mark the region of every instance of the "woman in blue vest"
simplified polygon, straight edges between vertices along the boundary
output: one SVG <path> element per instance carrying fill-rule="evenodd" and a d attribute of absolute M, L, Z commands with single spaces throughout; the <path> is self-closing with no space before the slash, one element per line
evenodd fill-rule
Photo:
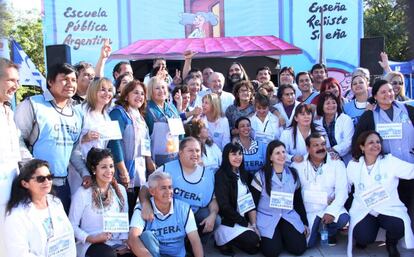
<path fill-rule="evenodd" d="M 128 189 L 128 202 L 130 206 L 135 206 L 136 201 L 139 189 L 146 181 L 146 172 L 153 171 L 155 168 L 151 158 L 150 143 L 148 128 L 143 117 L 146 106 L 146 90 L 145 85 L 141 82 L 134 80 L 127 84 L 116 102 L 117 104 L 109 114 L 112 120 L 118 121 L 122 135 L 122 139 L 118 140 L 111 140 L 107 145 L 112 151 L 120 182 Z M 133 208 L 130 209 L 130 217 L 132 216 Z"/>
<path fill-rule="evenodd" d="M 114 177 L 115 170 L 114 163 L 111 152 L 107 149 L 92 148 L 89 152 L 86 159 L 86 163 L 92 179 L 92 186 L 87 189 L 81 187 L 74 195 L 70 210 L 69 217 L 75 234 L 75 238 L 78 240 L 77 249 L 77 257 L 117 257 L 116 251 L 127 249 L 125 242 L 128 237 L 128 232 L 116 233 L 116 229 L 123 229 L 127 231 L 129 227 L 128 216 L 128 205 L 126 201 L 126 192 L 125 188 L 117 183 Z M 106 224 L 114 223 L 121 220 L 124 226 L 120 227 L 107 226 Z M 124 215 L 115 219 L 111 215 Z M 118 247 L 114 246 L 121 245 Z"/>
<path fill-rule="evenodd" d="M 215 176 L 215 193 L 218 205 L 220 206 L 219 211 L 221 218 L 221 225 L 215 230 L 215 241 L 221 253 L 225 255 L 230 255 L 234 254 L 232 246 L 234 246 L 249 254 L 254 254 L 258 251 L 258 247 L 260 239 L 256 225 L 256 212 L 254 202 L 248 186 L 248 175 L 244 168 L 242 146 L 237 143 L 228 143 L 223 150 L 223 160 L 221 165 Z"/>
<path fill-rule="evenodd" d="M 309 232 L 307 226 L 308 224 L 300 190 L 298 174 L 295 169 L 286 166 L 286 154 L 285 145 L 280 141 L 276 140 L 269 143 L 266 153 L 266 160 L 263 170 L 256 174 L 251 184 L 251 192 L 255 201 L 257 214 L 256 220 L 257 228 L 261 236 L 261 250 L 264 256 L 269 257 L 278 256 L 284 249 L 291 254 L 300 255 L 306 251 L 306 237 Z"/>
<path fill-rule="evenodd" d="M 368 98 L 368 91 L 369 81 L 367 77 L 362 74 L 358 73 L 352 77 L 351 84 L 351 90 L 354 95 L 354 99 L 353 99 L 344 105 L 344 112 L 352 118 L 354 126 L 356 126 L 360 117 L 365 111 L 369 107 Z"/>
<path fill-rule="evenodd" d="M 410 163 L 414 163 L 414 107 L 395 100 L 395 94 L 392 85 L 385 80 L 377 80 L 372 87 L 372 95 L 376 105 L 373 110 L 367 110 L 360 118 L 355 130 L 353 141 L 353 145 L 355 145 L 356 140 L 361 133 L 368 130 L 376 130 L 384 140 L 383 147 L 385 153 L 390 153 L 394 156 L 402 160 Z M 407 206 L 411 221 L 412 228 L 414 228 L 414 180 L 409 180 L 401 179 L 398 188 L 400 198 L 403 203 Z"/>
<path fill-rule="evenodd" d="M 250 183 L 255 173 L 261 169 L 262 169 L 265 160 L 266 148 L 265 144 L 261 141 L 255 140 L 252 136 L 251 121 L 246 117 L 241 117 L 235 122 L 235 127 L 238 131 L 238 137 L 234 138 L 233 142 L 236 142 L 240 144 L 242 148 L 242 152 L 244 156 L 244 168 L 248 173 L 248 182 Z"/>
<path fill-rule="evenodd" d="M 184 130 L 182 122 L 178 111 L 172 103 L 167 102 L 168 96 L 168 85 L 161 77 L 155 76 L 150 79 L 147 86 L 147 95 L 148 105 L 145 112 L 145 120 L 148 126 L 151 137 L 151 151 L 153 159 L 158 166 L 178 158 L 179 136 Z"/>

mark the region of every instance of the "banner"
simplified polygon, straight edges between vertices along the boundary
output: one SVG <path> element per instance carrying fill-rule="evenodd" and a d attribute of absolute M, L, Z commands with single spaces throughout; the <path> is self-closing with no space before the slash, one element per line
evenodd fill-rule
<path fill-rule="evenodd" d="M 46 80 L 44 77 L 39 71 L 31 60 L 23 50 L 19 44 L 14 40 L 11 41 L 13 63 L 14 62 L 19 65 L 19 69 L 20 85 L 27 85 L 40 86 L 44 92 L 47 86 L 46 84 Z"/>
<path fill-rule="evenodd" d="M 95 64 L 98 59 L 102 43 L 105 38 L 110 38 L 112 52 L 127 46 L 138 40 L 145 39 L 158 39 L 214 37 L 259 36 L 273 35 L 302 49 L 305 53 L 295 56 L 281 57 L 281 66 L 294 66 L 296 71 L 309 70 L 314 63 L 318 61 L 319 52 L 318 47 L 320 37 L 324 37 L 324 54 L 328 67 L 350 71 L 359 66 L 359 40 L 363 35 L 362 0 L 317 1 L 313 0 L 259 0 L 251 1 L 229 0 L 167 0 L 163 1 L 145 0 L 119 0 L 115 1 L 83 0 L 43 0 L 44 10 L 43 24 L 45 45 L 68 44 L 71 48 L 72 62 L 86 61 Z M 118 61 L 114 61 L 106 67 L 105 73 L 110 77 L 112 67 Z M 320 23 L 324 24 L 324 32 L 321 36 Z M 320 14 L 323 10 L 324 16 L 323 21 L 320 20 Z"/>

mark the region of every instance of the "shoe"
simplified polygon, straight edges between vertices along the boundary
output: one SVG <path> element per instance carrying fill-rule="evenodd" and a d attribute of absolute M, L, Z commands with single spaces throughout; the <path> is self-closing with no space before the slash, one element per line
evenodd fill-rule
<path fill-rule="evenodd" d="M 234 256 L 235 254 L 234 250 L 233 250 L 232 246 L 231 246 L 227 244 L 220 246 L 219 246 L 215 244 L 215 247 L 219 250 L 222 255 L 230 256 Z"/>
<path fill-rule="evenodd" d="M 337 244 L 337 240 L 336 235 L 332 236 L 329 236 L 328 239 L 328 245 L 331 246 L 335 246 Z"/>
<path fill-rule="evenodd" d="M 386 243 L 386 249 L 389 255 L 389 257 L 400 257 L 400 254 L 397 248 L 397 244 L 395 243 Z"/>

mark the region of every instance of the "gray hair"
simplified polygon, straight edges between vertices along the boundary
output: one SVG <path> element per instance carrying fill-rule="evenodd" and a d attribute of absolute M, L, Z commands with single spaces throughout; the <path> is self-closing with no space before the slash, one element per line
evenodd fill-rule
<path fill-rule="evenodd" d="M 212 83 L 211 82 L 211 79 L 213 75 L 216 75 L 220 77 L 222 81 L 223 85 L 225 81 L 225 78 L 223 74 L 219 72 L 214 72 L 209 76 L 208 80 L 208 84 Z"/>
<path fill-rule="evenodd" d="M 158 181 L 167 179 L 172 180 L 171 175 L 167 173 L 162 171 L 154 171 L 148 178 L 148 187 L 150 188 L 154 188 L 158 185 Z"/>

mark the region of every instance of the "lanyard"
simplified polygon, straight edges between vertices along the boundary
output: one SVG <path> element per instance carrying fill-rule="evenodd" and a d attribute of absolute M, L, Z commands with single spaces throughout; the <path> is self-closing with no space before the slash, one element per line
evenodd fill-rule
<path fill-rule="evenodd" d="M 312 174 L 314 184 L 315 182 L 316 184 L 316 180 L 318 175 L 322 175 L 323 172 L 322 167 L 324 163 L 322 161 L 316 169 L 315 168 L 310 162 L 311 161 L 307 160 L 306 171 L 306 180 L 309 181 L 310 181 L 310 174 Z M 312 168 L 312 169 L 309 167 L 310 165 Z M 316 175 L 313 175 L 314 174 Z"/>
<path fill-rule="evenodd" d="M 267 127 L 269 122 L 269 120 L 268 120 L 265 125 L 264 130 L 263 128 L 263 133 L 265 133 Z"/>
<path fill-rule="evenodd" d="M 374 169 L 375 172 L 376 173 L 374 178 L 377 183 L 380 184 L 381 184 L 380 182 L 382 178 L 381 174 L 380 173 L 380 165 L 378 159 L 377 159 L 373 166 L 371 170 L 368 170 L 368 168 L 366 168 L 368 172 L 368 174 L 369 176 Z M 362 183 L 362 179 L 363 167 L 365 165 L 365 161 L 364 159 L 361 163 L 360 167 L 359 178 L 358 188 L 362 191 L 365 190 L 365 185 L 366 184 Z"/>

